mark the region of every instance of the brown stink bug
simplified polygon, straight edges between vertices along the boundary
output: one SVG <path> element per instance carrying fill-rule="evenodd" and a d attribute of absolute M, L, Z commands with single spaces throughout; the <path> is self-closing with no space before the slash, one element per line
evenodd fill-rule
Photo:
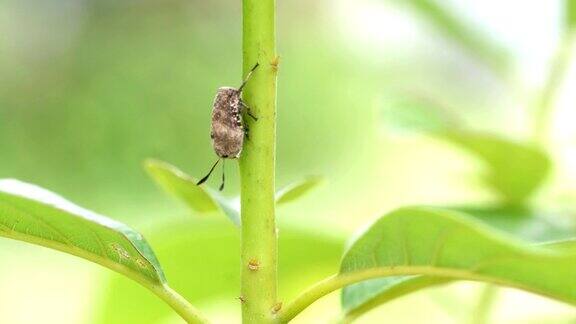
<path fill-rule="evenodd" d="M 243 122 L 242 113 L 245 109 L 247 114 L 256 121 L 257 119 L 251 112 L 249 108 L 241 99 L 243 89 L 254 71 L 260 65 L 256 63 L 238 89 L 230 87 L 219 87 L 213 104 L 211 126 L 211 133 L 212 145 L 216 154 L 219 157 L 205 177 L 198 181 L 197 185 L 204 183 L 209 177 L 221 159 L 235 159 L 239 158 L 243 147 L 244 137 L 248 137 L 248 129 Z M 219 190 L 223 190 L 225 181 L 224 170 L 224 162 L 223 160 L 222 175 L 222 182 Z"/>

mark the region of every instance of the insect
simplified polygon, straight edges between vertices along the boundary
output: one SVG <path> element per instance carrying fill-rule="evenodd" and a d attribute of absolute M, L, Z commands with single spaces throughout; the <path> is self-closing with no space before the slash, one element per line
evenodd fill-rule
<path fill-rule="evenodd" d="M 259 65 L 257 62 L 249 72 L 239 88 L 227 87 L 220 87 L 217 92 L 213 105 L 212 111 L 211 132 L 212 145 L 215 152 L 219 158 L 213 165 L 207 175 L 198 181 L 197 185 L 204 183 L 209 177 L 219 162 L 226 159 L 237 159 L 240 155 L 243 147 L 244 137 L 248 138 L 248 129 L 243 122 L 242 112 L 246 111 L 248 115 L 256 121 L 257 119 L 251 112 L 250 108 L 241 100 L 243 88 Z M 224 188 L 225 179 L 224 164 L 224 160 L 222 166 L 222 182 L 219 188 L 221 192 Z"/>

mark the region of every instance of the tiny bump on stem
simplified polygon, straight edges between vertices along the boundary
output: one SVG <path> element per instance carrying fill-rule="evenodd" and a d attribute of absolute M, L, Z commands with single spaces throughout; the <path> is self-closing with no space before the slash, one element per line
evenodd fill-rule
<path fill-rule="evenodd" d="M 270 63 L 274 72 L 276 72 L 278 71 L 278 67 L 280 62 L 280 56 L 276 56 Z"/>
<path fill-rule="evenodd" d="M 256 260 L 251 260 L 248 264 L 248 269 L 252 271 L 258 271 L 260 267 L 260 263 Z"/>
<path fill-rule="evenodd" d="M 271 310 L 271 312 L 274 316 L 275 315 L 282 309 L 282 304 L 283 306 L 282 302 L 279 302 L 275 304 Z"/>

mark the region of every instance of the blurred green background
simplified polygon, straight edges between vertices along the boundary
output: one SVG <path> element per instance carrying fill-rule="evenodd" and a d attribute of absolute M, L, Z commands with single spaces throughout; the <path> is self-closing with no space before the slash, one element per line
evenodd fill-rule
<path fill-rule="evenodd" d="M 393 119 L 403 110 L 416 111 L 402 120 L 434 128 L 435 120 L 417 105 L 437 106 L 458 126 L 524 141 L 532 138 L 539 98 L 566 32 L 564 1 L 405 0 L 278 1 L 278 49 L 281 59 L 278 87 L 277 183 L 279 187 L 308 175 L 323 175 L 328 183 L 302 200 L 278 211 L 280 217 L 282 296 L 292 297 L 308 283 L 337 271 L 339 256 L 348 236 L 383 213 L 404 204 L 451 204 L 491 202 L 496 197 L 476 179 L 481 167 L 476 159 L 437 139 L 404 131 Z M 241 1 L 153 0 L 3 0 L 0 4 L 0 178 L 18 178 L 50 189 L 86 207 L 136 227 L 149 239 L 174 286 L 223 323 L 233 323 L 238 312 L 237 289 L 238 237 L 232 226 L 221 220 L 194 215 L 156 188 L 140 166 L 149 156 L 171 162 L 196 177 L 203 175 L 215 158 L 208 135 L 211 103 L 219 85 L 239 86 L 241 71 Z M 11 241 L 0 240 L 0 311 L 3 323 L 179 323 L 163 305 L 134 284 L 96 266 L 62 254 Z M 569 64 L 555 90 L 545 150 L 554 158 L 554 172 L 533 202 L 573 214 L 576 173 L 575 70 Z M 362 318 L 359 322 L 430 323 L 459 323 L 468 321 L 481 284 L 461 283 L 408 296 Z M 505 290 L 493 315 L 494 323 L 572 323 L 576 315 L 570 307 L 513 290 Z M 296 323 L 328 323 L 338 317 L 338 295 L 332 295 L 307 311 Z M 227 196 L 238 193 L 237 169 L 228 163 Z"/>

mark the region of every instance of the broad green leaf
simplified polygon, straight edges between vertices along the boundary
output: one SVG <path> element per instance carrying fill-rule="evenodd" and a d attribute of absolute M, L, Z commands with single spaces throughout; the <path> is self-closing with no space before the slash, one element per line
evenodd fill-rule
<path fill-rule="evenodd" d="M 164 269 L 173 287 L 189 300 L 200 305 L 217 301 L 219 308 L 230 309 L 239 309 L 240 273 L 239 269 L 240 259 L 238 252 L 240 237 L 239 232 L 225 221 L 218 218 L 200 220 L 191 220 L 152 227 L 148 236 L 163 264 Z M 303 288 L 324 277 L 337 271 L 344 241 L 312 231 L 308 232 L 288 227 L 283 227 L 279 233 L 279 274 L 281 284 L 279 288 L 280 300 L 286 300 L 293 297 Z M 170 309 L 152 296 L 142 295 L 142 288 L 118 276 L 110 276 L 105 284 L 103 301 L 95 311 L 98 316 L 94 323 L 136 323 L 143 324 L 165 322 L 172 314 Z"/>
<path fill-rule="evenodd" d="M 159 264 L 151 248 L 140 234 L 125 225 L 80 207 L 51 192 L 36 186 L 15 180 L 0 180 L 0 236 L 11 238 L 47 247 L 81 257 L 116 271 L 140 282 L 145 282 L 153 285 L 164 284 L 165 280 Z"/>
<path fill-rule="evenodd" d="M 441 138 L 473 154 L 482 160 L 487 168 L 484 177 L 485 183 L 496 192 L 506 204 L 520 205 L 543 184 L 551 169 L 551 162 L 548 156 L 539 149 L 528 144 L 512 142 L 494 135 L 471 132 L 449 132 L 436 134 Z"/>
<path fill-rule="evenodd" d="M 569 243 L 563 244 L 564 248 L 541 246 L 530 246 L 506 237 L 499 232 L 462 213 L 430 208 L 404 208 L 391 213 L 381 218 L 353 243 L 344 256 L 340 273 L 381 272 L 392 269 L 403 269 L 407 276 L 395 276 L 372 280 L 346 287 L 342 294 L 342 303 L 344 311 L 351 317 L 384 301 L 417 289 L 450 280 L 469 280 L 484 281 L 518 288 L 537 293 L 570 303 L 576 304 L 576 249 Z M 440 282 L 433 279 L 425 275 L 438 277 Z M 390 290 L 389 294 L 384 293 L 386 289 Z"/>
<path fill-rule="evenodd" d="M 575 245 L 572 241 L 562 241 L 576 236 L 576 229 L 573 223 L 560 222 L 556 218 L 539 213 L 525 207 L 464 207 L 451 207 L 450 210 L 456 210 L 464 213 L 491 226 L 517 237 L 534 243 L 551 242 L 559 242 L 552 245 L 558 249 L 562 247 L 566 250 Z M 357 301 L 354 306 L 349 305 L 345 310 L 346 319 L 350 320 L 388 301 L 405 295 L 420 289 L 446 283 L 451 281 L 444 278 L 413 275 L 373 279 L 350 286 L 342 293 L 351 295 L 343 299 L 351 299 Z"/>
<path fill-rule="evenodd" d="M 193 178 L 174 166 L 165 162 L 150 159 L 145 162 L 145 168 L 150 175 L 159 185 L 162 189 L 183 201 L 192 210 L 199 213 L 204 213 L 221 212 L 231 220 L 235 225 L 240 226 L 240 216 L 239 209 L 235 206 L 233 201 L 224 197 L 215 191 L 207 187 L 195 185 L 198 180 Z"/>
<path fill-rule="evenodd" d="M 300 198 L 319 185 L 324 181 L 323 177 L 317 176 L 310 176 L 297 182 L 295 182 L 279 190 L 276 194 L 276 203 L 280 205 L 281 204 L 289 203 Z"/>
<path fill-rule="evenodd" d="M 502 45 L 495 42 L 486 34 L 480 31 L 477 27 L 470 24 L 469 21 L 459 16 L 446 7 L 445 3 L 433 0 L 410 0 L 406 1 L 398 1 L 402 4 L 407 5 L 422 18 L 426 20 L 440 33 L 445 37 L 449 39 L 472 55 L 478 58 L 500 74 L 507 72 L 510 62 L 510 56 Z"/>
<path fill-rule="evenodd" d="M 459 207 L 449 207 L 449 209 L 459 211 L 464 213 L 491 226 L 523 240 L 533 243 L 544 243 L 567 240 L 576 237 L 576 225 L 572 219 L 562 219 L 559 215 L 546 213 L 538 210 L 525 207 L 501 206 L 503 207 L 492 206 L 486 207 L 463 206 Z"/>

